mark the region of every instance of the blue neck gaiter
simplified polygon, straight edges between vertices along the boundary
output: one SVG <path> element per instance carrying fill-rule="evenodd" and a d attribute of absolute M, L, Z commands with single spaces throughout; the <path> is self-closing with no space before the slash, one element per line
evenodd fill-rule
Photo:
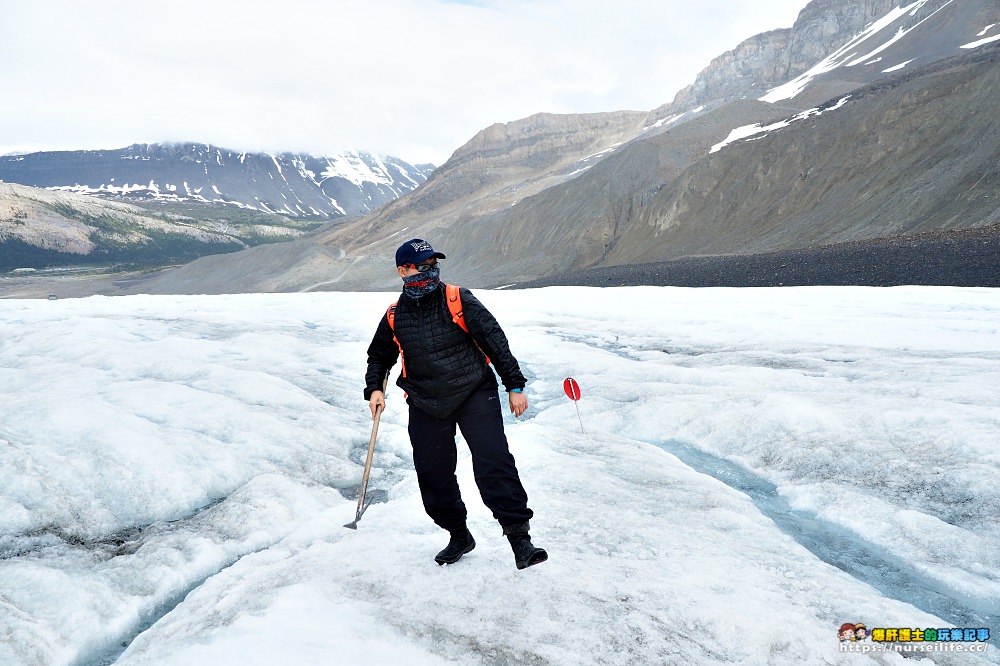
<path fill-rule="evenodd" d="M 406 295 L 412 299 L 417 300 L 437 289 L 440 283 L 440 268 L 436 267 L 424 272 L 403 278 L 404 285 L 403 290 Z"/>

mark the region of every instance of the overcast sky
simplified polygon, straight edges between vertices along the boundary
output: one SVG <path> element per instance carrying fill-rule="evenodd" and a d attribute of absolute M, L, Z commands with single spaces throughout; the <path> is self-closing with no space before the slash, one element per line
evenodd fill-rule
<path fill-rule="evenodd" d="M 323 154 L 352 148 L 394 155 L 411 162 L 443 163 L 452 152 L 487 126 L 543 112 L 562 113 L 652 109 L 668 101 L 714 58 L 758 32 L 791 26 L 806 0 L 270 0 L 174 0 L 166 3 L 63 0 L 0 0 L 0 154 L 16 151 L 115 148 L 139 142 L 190 141 L 209 143 L 237 150 L 296 151 Z"/>

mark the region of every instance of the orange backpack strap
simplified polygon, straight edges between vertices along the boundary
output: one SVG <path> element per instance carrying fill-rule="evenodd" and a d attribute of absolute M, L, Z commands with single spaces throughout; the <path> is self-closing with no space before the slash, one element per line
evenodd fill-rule
<path fill-rule="evenodd" d="M 453 322 L 459 326 L 468 333 L 469 330 L 464 318 L 464 312 L 462 306 L 460 291 L 460 287 L 454 285 L 446 284 L 446 295 L 449 311 L 452 316 Z"/>
<path fill-rule="evenodd" d="M 386 317 L 391 330 L 394 332 L 394 326 L 395 312 L 398 301 L 390 305 L 386 312 Z M 406 371 L 405 360 L 402 348 L 394 333 L 393 338 L 396 343 L 399 350 L 401 365 L 401 372 L 403 377 L 406 377 Z"/>
<path fill-rule="evenodd" d="M 464 317 L 464 312 L 461 300 L 460 287 L 455 285 L 446 284 L 446 297 L 447 303 L 453 322 L 459 326 L 467 333 L 469 333 L 469 329 Z M 486 356 L 484 351 L 484 356 L 489 365 L 490 359 Z"/>

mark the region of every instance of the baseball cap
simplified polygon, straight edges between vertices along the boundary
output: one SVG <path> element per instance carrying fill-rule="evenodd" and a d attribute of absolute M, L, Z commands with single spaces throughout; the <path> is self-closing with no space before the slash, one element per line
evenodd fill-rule
<path fill-rule="evenodd" d="M 429 243 L 424 240 L 415 238 L 408 241 L 399 247 L 396 252 L 396 263 L 397 267 L 409 264 L 420 264 L 434 257 L 441 259 L 447 258 L 444 254 L 435 251 Z"/>

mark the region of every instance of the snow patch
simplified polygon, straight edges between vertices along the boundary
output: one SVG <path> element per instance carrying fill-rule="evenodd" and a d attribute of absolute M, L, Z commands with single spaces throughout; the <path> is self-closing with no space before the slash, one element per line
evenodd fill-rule
<path fill-rule="evenodd" d="M 968 43 L 961 46 L 962 49 L 972 49 L 1000 40 L 1000 34 L 994 36 L 973 42 Z"/>
<path fill-rule="evenodd" d="M 652 125 L 647 129 L 652 129 L 657 128 L 668 125 L 673 123 L 685 115 L 686 112 L 681 112 L 683 113 L 673 115 L 659 120 Z"/>
<path fill-rule="evenodd" d="M 849 63 L 844 66 L 851 67 L 862 63 L 866 60 L 884 51 L 903 38 L 918 27 L 935 16 L 939 12 L 952 3 L 955 0 L 947 0 L 943 5 L 926 17 L 909 28 L 899 28 L 894 36 L 888 41 L 869 53 Z M 922 0 L 920 3 L 914 3 L 917 7 L 909 14 L 914 17 L 919 8 L 928 0 Z"/>
<path fill-rule="evenodd" d="M 367 182 L 386 185 L 391 185 L 394 181 L 383 161 L 376 156 L 366 155 L 356 152 L 348 152 L 339 155 L 326 157 L 326 166 L 321 174 L 321 178 L 325 179 L 337 177 L 342 178 L 360 187 Z M 369 158 L 374 164 L 369 164 L 365 157 Z"/>
<path fill-rule="evenodd" d="M 792 123 L 812 117 L 820 116 L 824 113 L 841 108 L 851 96 L 847 95 L 839 100 L 836 104 L 825 109 L 815 108 L 804 111 L 788 119 L 776 122 L 765 126 L 754 124 L 733 129 L 725 140 L 713 146 L 710 150 L 710 154 L 717 152 L 729 144 L 760 134 L 765 134 L 788 126 Z"/>
<path fill-rule="evenodd" d="M 896 71 L 902 70 L 905 66 L 912 62 L 915 59 L 911 59 L 892 67 L 882 70 L 882 73 L 890 73 Z"/>

